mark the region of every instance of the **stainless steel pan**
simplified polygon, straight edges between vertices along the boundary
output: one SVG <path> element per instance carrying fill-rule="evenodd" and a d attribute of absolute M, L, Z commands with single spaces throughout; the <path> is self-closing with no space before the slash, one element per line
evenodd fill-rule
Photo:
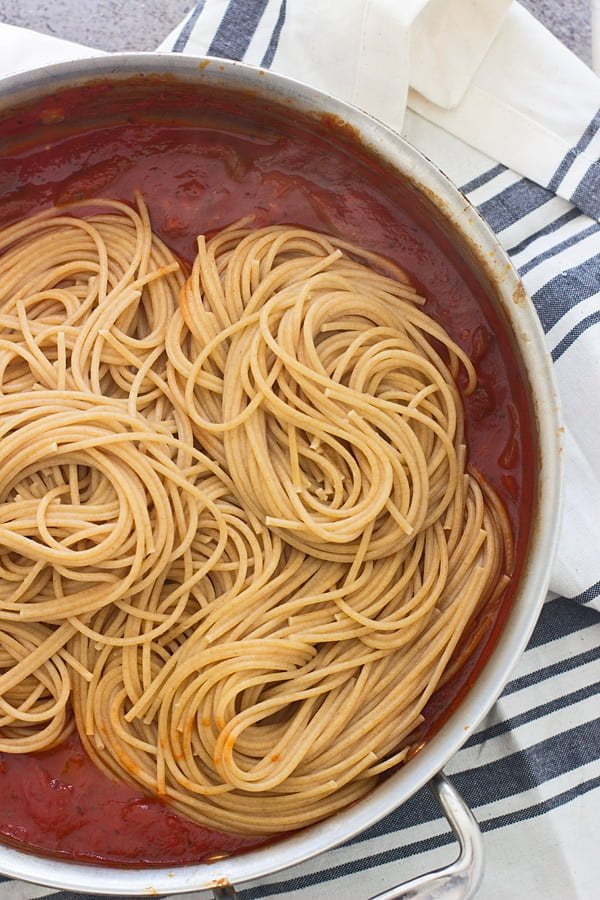
<path fill-rule="evenodd" d="M 419 754 L 361 801 L 340 814 L 271 845 L 215 862 L 169 869 L 128 869 L 58 861 L 0 845 L 0 870 L 6 875 L 69 891 L 126 895 L 180 893 L 212 889 L 215 897 L 235 897 L 234 885 L 257 879 L 303 861 L 345 841 L 375 823 L 429 783 L 459 841 L 460 854 L 456 862 L 444 870 L 428 874 L 378 896 L 378 900 L 397 898 L 467 898 L 475 893 L 483 870 L 481 835 L 473 816 L 445 777 L 439 774 L 448 760 L 461 747 L 498 697 L 531 634 L 547 589 L 559 522 L 560 468 L 560 428 L 552 369 L 537 317 L 512 266 L 490 230 L 465 198 L 435 166 L 393 132 L 361 111 L 297 82 L 237 63 L 173 55 L 139 54 L 108 56 L 60 64 L 9 77 L 0 82 L 0 112 L 65 87 L 75 87 L 99 80 L 116 82 L 137 75 L 164 77 L 221 90 L 249 92 L 265 104 L 284 105 L 290 115 L 315 116 L 327 113 L 350 126 L 355 140 L 386 163 L 393 177 L 408 180 L 429 203 L 445 229 L 486 282 L 511 329 L 527 375 L 538 444 L 538 485 L 528 557 L 510 614 L 499 641 L 472 689 L 443 727 Z"/>

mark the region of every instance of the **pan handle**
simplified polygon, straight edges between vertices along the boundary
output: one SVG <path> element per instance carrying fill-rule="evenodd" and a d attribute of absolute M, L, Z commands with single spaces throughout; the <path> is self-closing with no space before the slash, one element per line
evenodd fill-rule
<path fill-rule="evenodd" d="M 444 774 L 440 772 L 430 781 L 429 786 L 443 811 L 459 844 L 460 852 L 455 861 L 448 865 L 410 880 L 392 889 L 376 895 L 369 900 L 468 900 L 475 895 L 483 875 L 484 861 L 483 840 L 478 824 L 470 809 L 461 796 Z"/>
<path fill-rule="evenodd" d="M 370 900 L 470 900 L 475 894 L 482 878 L 484 857 L 482 836 L 478 824 L 469 808 L 458 792 L 444 774 L 440 772 L 430 781 L 429 786 L 443 811 L 459 844 L 460 851 L 456 860 L 447 866 L 417 877 L 382 893 L 373 896 Z M 237 896 L 234 888 L 228 885 L 214 889 L 214 900 L 228 900 Z"/>

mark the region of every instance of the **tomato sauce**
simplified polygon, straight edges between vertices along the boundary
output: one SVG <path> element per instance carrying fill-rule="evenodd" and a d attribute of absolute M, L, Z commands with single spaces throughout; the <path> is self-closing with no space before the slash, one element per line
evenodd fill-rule
<path fill-rule="evenodd" d="M 171 865 L 194 863 L 245 849 L 263 841 L 209 830 L 187 820 L 158 799 L 142 796 L 139 789 L 112 782 L 95 768 L 83 749 L 76 734 L 61 745 L 43 753 L 24 755 L 0 754 L 0 833 L 8 842 L 61 857 L 93 862 L 109 862 L 120 865 Z"/>
<path fill-rule="evenodd" d="M 63 92 L 0 116 L 0 226 L 48 206 L 101 196 L 131 203 L 140 191 L 149 205 L 154 230 L 188 264 L 195 254 L 195 237 L 251 215 L 253 224 L 292 223 L 332 233 L 390 257 L 404 267 L 427 298 L 426 309 L 470 355 L 477 368 L 478 388 L 465 402 L 470 462 L 484 474 L 505 503 L 514 533 L 517 554 L 514 580 L 494 609 L 485 610 L 473 627 L 481 637 L 472 653 L 464 640 L 466 664 L 431 700 L 419 738 L 425 741 L 460 701 L 488 657 L 507 614 L 525 556 L 535 487 L 534 444 L 523 371 L 515 359 L 507 326 L 490 301 L 487 290 L 461 252 L 432 217 L 427 202 L 411 186 L 394 178 L 384 164 L 356 145 L 351 131 L 326 117 L 301 120 L 276 107 L 266 110 L 250 94 L 242 99 L 188 86 L 145 78 L 110 86 L 101 83 Z M 160 801 L 108 780 L 90 763 L 75 735 L 62 746 L 29 756 L 0 755 L 0 833 L 6 841 L 50 854 L 117 864 L 175 865 L 239 851 L 258 842 L 206 830 L 180 817 Z"/>

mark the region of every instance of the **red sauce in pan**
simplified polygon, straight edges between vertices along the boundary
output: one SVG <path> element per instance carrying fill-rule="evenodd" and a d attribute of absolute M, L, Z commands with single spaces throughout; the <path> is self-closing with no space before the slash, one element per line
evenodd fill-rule
<path fill-rule="evenodd" d="M 217 229 L 249 214 L 257 226 L 278 222 L 297 224 L 340 235 L 390 257 L 406 268 L 427 298 L 426 308 L 468 352 L 477 366 L 479 388 L 465 401 L 470 460 L 487 477 L 505 503 L 516 540 L 517 566 L 514 581 L 494 610 L 485 610 L 471 629 L 482 636 L 459 673 L 432 698 L 418 739 L 424 740 L 452 713 L 487 659 L 508 612 L 517 577 L 523 565 L 535 489 L 531 421 L 521 369 L 515 361 L 507 329 L 468 262 L 432 217 L 426 202 L 407 184 L 398 183 L 377 159 L 356 148 L 351 131 L 329 119 L 300 122 L 274 108 L 266 113 L 254 99 L 217 98 L 192 88 L 147 79 L 127 82 L 117 88 L 100 84 L 59 94 L 0 117 L 0 225 L 50 205 L 99 196 L 131 202 L 139 190 L 149 204 L 154 229 L 184 261 L 193 259 L 196 234 Z M 90 763 L 75 735 L 58 748 L 28 756 L 0 754 L 0 833 L 5 841 L 50 854 L 120 864 L 175 865 L 238 851 L 259 842 L 206 830 L 180 817 L 161 802 L 110 781 Z"/>
<path fill-rule="evenodd" d="M 9 842 L 55 855 L 81 860 L 108 862 L 124 865 L 172 865 L 197 862 L 218 855 L 239 851 L 261 842 L 260 839 L 244 838 L 209 830 L 185 819 L 159 800 L 141 795 L 140 790 L 110 781 L 89 760 L 77 736 L 73 735 L 61 745 L 46 752 L 29 755 L 0 754 L 0 832 Z"/>

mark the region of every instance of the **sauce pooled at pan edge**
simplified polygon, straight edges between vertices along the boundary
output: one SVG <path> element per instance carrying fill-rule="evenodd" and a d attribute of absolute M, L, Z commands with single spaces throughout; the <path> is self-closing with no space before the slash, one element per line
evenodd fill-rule
<path fill-rule="evenodd" d="M 149 206 L 153 229 L 188 266 L 196 253 L 195 236 L 223 227 L 248 214 L 256 226 L 285 222 L 337 235 L 400 263 L 427 299 L 425 309 L 470 356 L 477 370 L 478 387 L 465 401 L 470 463 L 481 471 L 505 504 L 516 543 L 516 570 L 511 584 L 494 609 L 482 609 L 457 649 L 452 677 L 433 696 L 425 711 L 426 721 L 415 736 L 416 748 L 451 714 L 487 659 L 504 622 L 524 560 L 534 491 L 530 416 L 522 373 L 515 361 L 507 330 L 466 261 L 434 222 L 413 188 L 392 178 L 382 165 L 352 144 L 352 135 L 334 121 L 300 122 L 274 110 L 266 114 L 254 99 L 211 95 L 196 88 L 145 79 L 110 86 L 100 83 L 44 99 L 0 119 L 0 226 L 44 208 L 97 196 L 133 203 L 136 191 L 142 193 Z M 87 758 L 76 734 L 56 748 L 30 755 L 0 754 L 0 834 L 8 843 L 67 858 L 116 864 L 177 865 L 243 850 L 261 841 L 210 831 L 184 819 L 159 800 L 108 780 Z"/>

